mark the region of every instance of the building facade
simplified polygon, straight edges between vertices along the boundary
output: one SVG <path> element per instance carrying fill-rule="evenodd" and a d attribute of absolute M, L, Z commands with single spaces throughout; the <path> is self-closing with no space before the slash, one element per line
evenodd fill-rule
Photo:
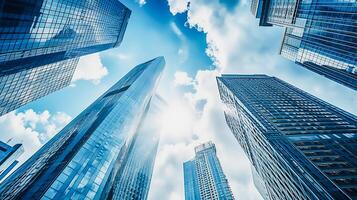
<path fill-rule="evenodd" d="M 128 200 L 146 200 L 148 197 L 152 175 L 160 137 L 162 124 L 160 118 L 161 118 L 162 110 L 166 105 L 162 98 L 156 95 L 151 100 L 147 113 L 139 127 L 137 132 L 134 136 L 133 140 L 129 149 L 128 157 L 124 168 L 123 168 L 117 183 L 115 183 L 115 189 L 113 193 L 113 199 Z"/>
<path fill-rule="evenodd" d="M 260 25 L 265 26 L 275 25 L 285 27 L 285 32 L 280 51 L 281 55 L 301 65 L 310 70 L 355 90 L 357 90 L 357 22 L 357 4 L 355 1 L 321 0 L 304 0 L 300 1 L 296 0 L 252 0 L 251 11 L 257 18 L 260 18 Z"/>
<path fill-rule="evenodd" d="M 117 0 L 97 0 L 93 1 L 85 0 L 2 0 L 0 4 L 0 116 L 23 105 L 69 85 L 78 62 L 80 56 L 102 51 L 111 48 L 119 46 L 123 38 L 131 11 Z"/>
<path fill-rule="evenodd" d="M 17 144 L 13 146 L 11 146 L 1 141 L 0 142 L 0 182 L 7 176 L 12 169 L 16 166 L 18 162 L 17 160 L 18 158 L 24 151 L 22 144 Z"/>
<path fill-rule="evenodd" d="M 311 200 L 326 199 L 357 199 L 357 117 L 274 77 L 263 75 L 222 75 L 217 81 L 221 99 L 225 106 L 225 114 L 226 122 L 248 157 L 256 174 L 256 185 L 260 185 L 259 189 L 267 199 L 307 199 Z"/>
<path fill-rule="evenodd" d="M 195 147 L 195 158 L 183 164 L 184 174 L 184 178 L 185 200 L 233 200 L 234 198 L 223 170 L 216 154 L 216 150 L 215 146 L 212 142 L 208 142 Z"/>
<path fill-rule="evenodd" d="M 67 125 L 0 185 L 0 199 L 40 199 L 44 200 L 53 199 L 113 199 L 113 194 L 120 171 L 126 163 L 131 141 L 148 107 L 150 100 L 154 93 L 166 62 L 163 57 L 158 57 L 135 67 Z"/>

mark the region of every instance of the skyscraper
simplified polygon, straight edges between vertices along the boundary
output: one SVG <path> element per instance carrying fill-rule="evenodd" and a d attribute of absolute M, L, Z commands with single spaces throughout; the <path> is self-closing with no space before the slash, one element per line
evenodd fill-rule
<path fill-rule="evenodd" d="M 113 193 L 113 199 L 128 200 L 146 200 L 148 196 L 150 185 L 152 175 L 156 156 L 159 143 L 161 127 L 162 123 L 161 120 L 162 109 L 167 105 L 159 96 L 155 95 L 152 99 L 146 115 L 144 119 L 132 141 L 127 160 L 118 180 L 115 184 L 115 189 Z"/>
<path fill-rule="evenodd" d="M 294 0 L 283 1 L 277 0 L 252 0 L 251 7 L 251 11 L 260 21 L 260 26 L 269 26 L 274 25 L 286 27 L 285 32 L 280 51 L 281 55 L 301 65 L 310 70 L 355 90 L 357 90 L 357 26 L 356 22 L 357 18 L 357 6 L 355 1 L 321 0 L 304 0 L 300 1 Z"/>
<path fill-rule="evenodd" d="M 0 199 L 107 199 L 111 199 L 110 195 L 115 191 L 118 174 L 125 163 L 129 148 L 131 139 L 136 131 L 148 107 L 151 98 L 154 93 L 164 67 L 165 61 L 163 57 L 159 57 L 139 65 L 134 68 L 74 119 L 2 183 L 0 187 Z"/>
<path fill-rule="evenodd" d="M 184 178 L 185 200 L 203 200 L 207 199 L 216 200 L 233 200 L 234 198 L 225 175 L 216 154 L 216 150 L 215 146 L 212 142 L 208 142 L 195 147 L 195 158 L 183 164 L 184 174 Z"/>
<path fill-rule="evenodd" d="M 259 191 L 263 192 L 267 199 L 356 199 L 357 193 L 357 117 L 315 97 L 291 85 L 276 78 L 263 75 L 224 75 L 217 78 L 219 91 L 222 101 L 225 105 L 225 117 L 229 127 L 245 152 L 258 176 L 255 179 L 256 185 L 260 185 Z M 259 183 L 259 178 L 264 183 Z"/>
<path fill-rule="evenodd" d="M 0 116 L 23 105 L 69 85 L 78 62 L 80 56 L 86 55 L 119 46 L 123 38 L 131 11 L 117 0 L 77 1 L 79 0 L 2 0 L 0 3 Z"/>
<path fill-rule="evenodd" d="M 18 162 L 17 160 L 18 158 L 24 151 L 22 144 L 17 144 L 13 146 L 11 146 L 1 141 L 0 142 L 0 181 L 2 181 L 5 176 L 16 166 Z"/>

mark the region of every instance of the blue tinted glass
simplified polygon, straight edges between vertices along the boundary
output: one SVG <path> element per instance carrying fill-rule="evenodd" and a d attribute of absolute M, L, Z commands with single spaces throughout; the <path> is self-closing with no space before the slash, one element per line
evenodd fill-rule
<path fill-rule="evenodd" d="M 266 199 L 354 199 L 357 195 L 357 186 L 356 181 L 357 169 L 356 148 L 357 141 L 355 135 L 357 131 L 356 117 L 278 79 L 264 75 L 224 75 L 217 79 L 221 99 L 225 105 L 225 115 L 227 123 L 251 162 L 258 180 L 262 180 L 258 187 Z"/>
<path fill-rule="evenodd" d="M 125 166 L 125 160 L 134 134 L 142 119 L 158 83 L 165 62 L 162 56 L 137 66 L 126 75 L 65 127 L 19 168 L 7 179 L 0 185 L 0 199 L 20 197 L 26 199 L 86 199 L 102 199 L 115 192 L 116 178 L 121 168 Z"/>

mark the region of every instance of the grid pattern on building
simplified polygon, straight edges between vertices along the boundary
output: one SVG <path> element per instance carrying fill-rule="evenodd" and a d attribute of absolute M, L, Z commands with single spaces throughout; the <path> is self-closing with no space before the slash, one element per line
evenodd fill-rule
<path fill-rule="evenodd" d="M 212 168 L 211 170 L 208 162 L 208 158 L 209 157 L 204 154 L 199 154 L 201 155 L 196 155 L 195 161 L 197 173 L 198 181 L 199 183 L 200 195 L 202 199 L 211 199 L 218 200 L 218 194 L 217 189 L 215 185 L 215 183 L 213 179 Z"/>
<path fill-rule="evenodd" d="M 185 199 L 188 200 L 192 199 L 195 200 L 233 200 L 234 198 L 225 175 L 224 174 L 216 153 L 215 145 L 211 142 L 200 145 L 195 148 L 196 154 L 195 158 L 192 160 L 184 163 L 185 192 Z"/>
<path fill-rule="evenodd" d="M 302 38 L 301 49 L 305 51 L 312 51 L 313 54 L 306 53 L 304 52 L 299 56 L 297 61 L 301 63 L 308 61 L 313 62 L 319 65 L 323 65 L 332 66 L 339 69 L 346 69 L 346 65 L 353 67 L 357 67 L 357 3 L 353 1 L 302 0 L 297 10 L 297 18 L 304 20 L 304 33 Z"/>
<path fill-rule="evenodd" d="M 262 1 L 256 0 L 251 0 L 250 11 L 255 17 L 259 18 L 261 14 L 260 12 L 261 12 Z"/>
<path fill-rule="evenodd" d="M 1 141 L 0 142 L 0 181 L 2 181 L 17 164 L 18 162 L 17 160 L 20 155 L 24 152 L 24 148 L 23 148 L 22 144 L 17 144 L 13 146 L 8 145 L 8 144 Z"/>
<path fill-rule="evenodd" d="M 12 174 L 0 187 L 0 199 L 15 199 L 20 197 L 24 199 L 105 199 L 113 186 L 114 178 L 118 172 L 127 151 L 129 140 L 139 123 L 155 89 L 164 66 L 164 59 L 160 57 L 137 66 L 126 75 L 78 116 L 73 120 Z"/>
<path fill-rule="evenodd" d="M 311 70 L 310 63 L 314 63 L 319 70 L 312 70 L 317 73 L 337 82 L 353 89 L 357 91 L 357 4 L 355 0 L 348 0 L 344 1 L 336 0 L 260 0 L 259 5 L 265 2 L 268 6 L 259 7 L 261 14 L 260 19 L 260 25 L 276 25 L 286 27 L 288 31 L 285 31 L 280 53 L 285 57 Z M 255 8 L 255 0 L 252 1 L 251 9 Z M 329 70 L 334 67 L 337 70 Z"/>
<path fill-rule="evenodd" d="M 131 11 L 117 0 L 96 0 L 92 1 L 82 0 L 1 0 L 0 6 L 0 116 L 21 106 L 69 85 L 79 57 L 85 55 L 105 50 L 117 46 L 121 43 Z"/>
<path fill-rule="evenodd" d="M 356 117 L 306 93 L 276 78 L 262 75 L 235 75 L 223 76 L 217 79 L 221 97 L 226 106 L 225 113 L 227 123 L 249 158 L 255 168 L 264 181 L 270 199 L 354 199 L 357 195 L 356 179 L 357 171 L 357 159 L 356 155 L 357 133 Z"/>
<path fill-rule="evenodd" d="M 9 68 L 14 68 L 14 64 L 18 64 L 30 57 L 35 58 L 39 56 L 44 55 L 49 58 L 56 57 L 57 61 L 80 56 L 99 51 L 118 45 L 121 41 L 123 36 L 121 32 L 125 31 L 128 16 L 131 12 L 126 7 L 117 0 L 97 0 L 93 1 L 79 0 L 5 0 L 0 3 L 1 13 L 0 40 L 0 64 L 6 66 L 7 62 L 10 64 Z M 36 61 L 41 62 L 41 60 L 32 59 L 32 65 L 36 65 Z"/>
<path fill-rule="evenodd" d="M 184 162 L 183 166 L 184 174 L 184 184 L 185 200 L 199 200 L 200 198 L 200 193 L 198 180 L 196 170 L 195 160 L 191 160 L 190 161 Z"/>
<path fill-rule="evenodd" d="M 269 3 L 269 8 L 266 13 L 267 17 L 267 23 L 273 24 L 275 25 L 284 26 L 292 24 L 295 20 L 296 16 L 296 9 L 298 1 L 299 0 L 270 0 Z"/>
<path fill-rule="evenodd" d="M 67 86 L 71 83 L 71 80 L 76 68 L 79 58 L 75 58 L 50 64 L 44 66 L 23 71 L 3 76 L 0 76 L 0 115 L 5 114 L 22 106 L 28 103 L 36 100 L 51 93 Z"/>
<path fill-rule="evenodd" d="M 311 62 L 304 62 L 303 64 L 305 68 L 320 74 L 330 79 L 343 84 L 355 90 L 357 90 L 357 74 L 350 73 L 345 70 L 343 70 L 328 66 L 325 65 L 321 66 Z"/>
<path fill-rule="evenodd" d="M 357 76 L 356 69 L 349 64 L 340 60 L 336 59 L 311 51 L 307 49 L 303 49 L 301 44 L 304 43 L 303 38 L 304 30 L 301 28 L 286 28 L 280 52 L 281 55 L 304 66 L 306 68 L 310 70 L 342 84 L 353 89 L 357 90 Z M 334 65 L 336 67 L 330 67 Z"/>

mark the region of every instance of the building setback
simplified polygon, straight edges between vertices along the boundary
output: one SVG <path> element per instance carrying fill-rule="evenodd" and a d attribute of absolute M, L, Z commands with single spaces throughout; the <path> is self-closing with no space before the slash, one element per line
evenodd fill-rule
<path fill-rule="evenodd" d="M 275 25 L 285 27 L 285 32 L 280 51 L 281 55 L 312 71 L 353 89 L 357 91 L 357 6 L 355 1 L 319 0 L 287 0 L 283 1 L 279 0 L 252 0 L 251 7 L 251 12 L 258 18 L 260 18 L 259 22 L 261 26 L 268 26 Z"/>
<path fill-rule="evenodd" d="M 214 200 L 234 200 L 234 198 L 223 170 L 216 154 L 216 150 L 215 146 L 212 142 L 208 142 L 195 147 L 195 158 L 183 164 L 184 178 L 185 200 L 203 200 L 207 199 Z"/>
<path fill-rule="evenodd" d="M 217 78 L 218 86 L 221 99 L 225 106 L 225 116 L 227 124 L 245 152 L 252 165 L 256 184 L 259 190 L 266 199 L 308 199 L 312 200 L 323 199 L 357 199 L 357 117 L 315 97 L 277 78 L 264 75 L 223 75 Z"/>
<path fill-rule="evenodd" d="M 127 157 L 133 136 L 149 106 L 150 100 L 154 93 L 159 81 L 165 62 L 164 57 L 158 57 L 135 67 L 66 126 L 20 167 L 0 185 L 0 199 L 35 199 L 113 199 L 112 195 L 115 190 L 115 185 L 121 169 L 126 165 Z"/>
<path fill-rule="evenodd" d="M 98 0 L 94 1 L 78 0 L 1 0 L 0 5 L 0 115 L 5 114 L 35 100 L 69 85 L 77 65 L 79 57 L 119 46 L 123 38 L 131 11 L 117 0 Z"/>
<path fill-rule="evenodd" d="M 1 141 L 0 142 L 0 182 L 7 176 L 12 169 L 16 166 L 18 162 L 17 160 L 18 158 L 24 151 L 22 144 L 17 144 L 13 146 L 11 146 Z"/>

